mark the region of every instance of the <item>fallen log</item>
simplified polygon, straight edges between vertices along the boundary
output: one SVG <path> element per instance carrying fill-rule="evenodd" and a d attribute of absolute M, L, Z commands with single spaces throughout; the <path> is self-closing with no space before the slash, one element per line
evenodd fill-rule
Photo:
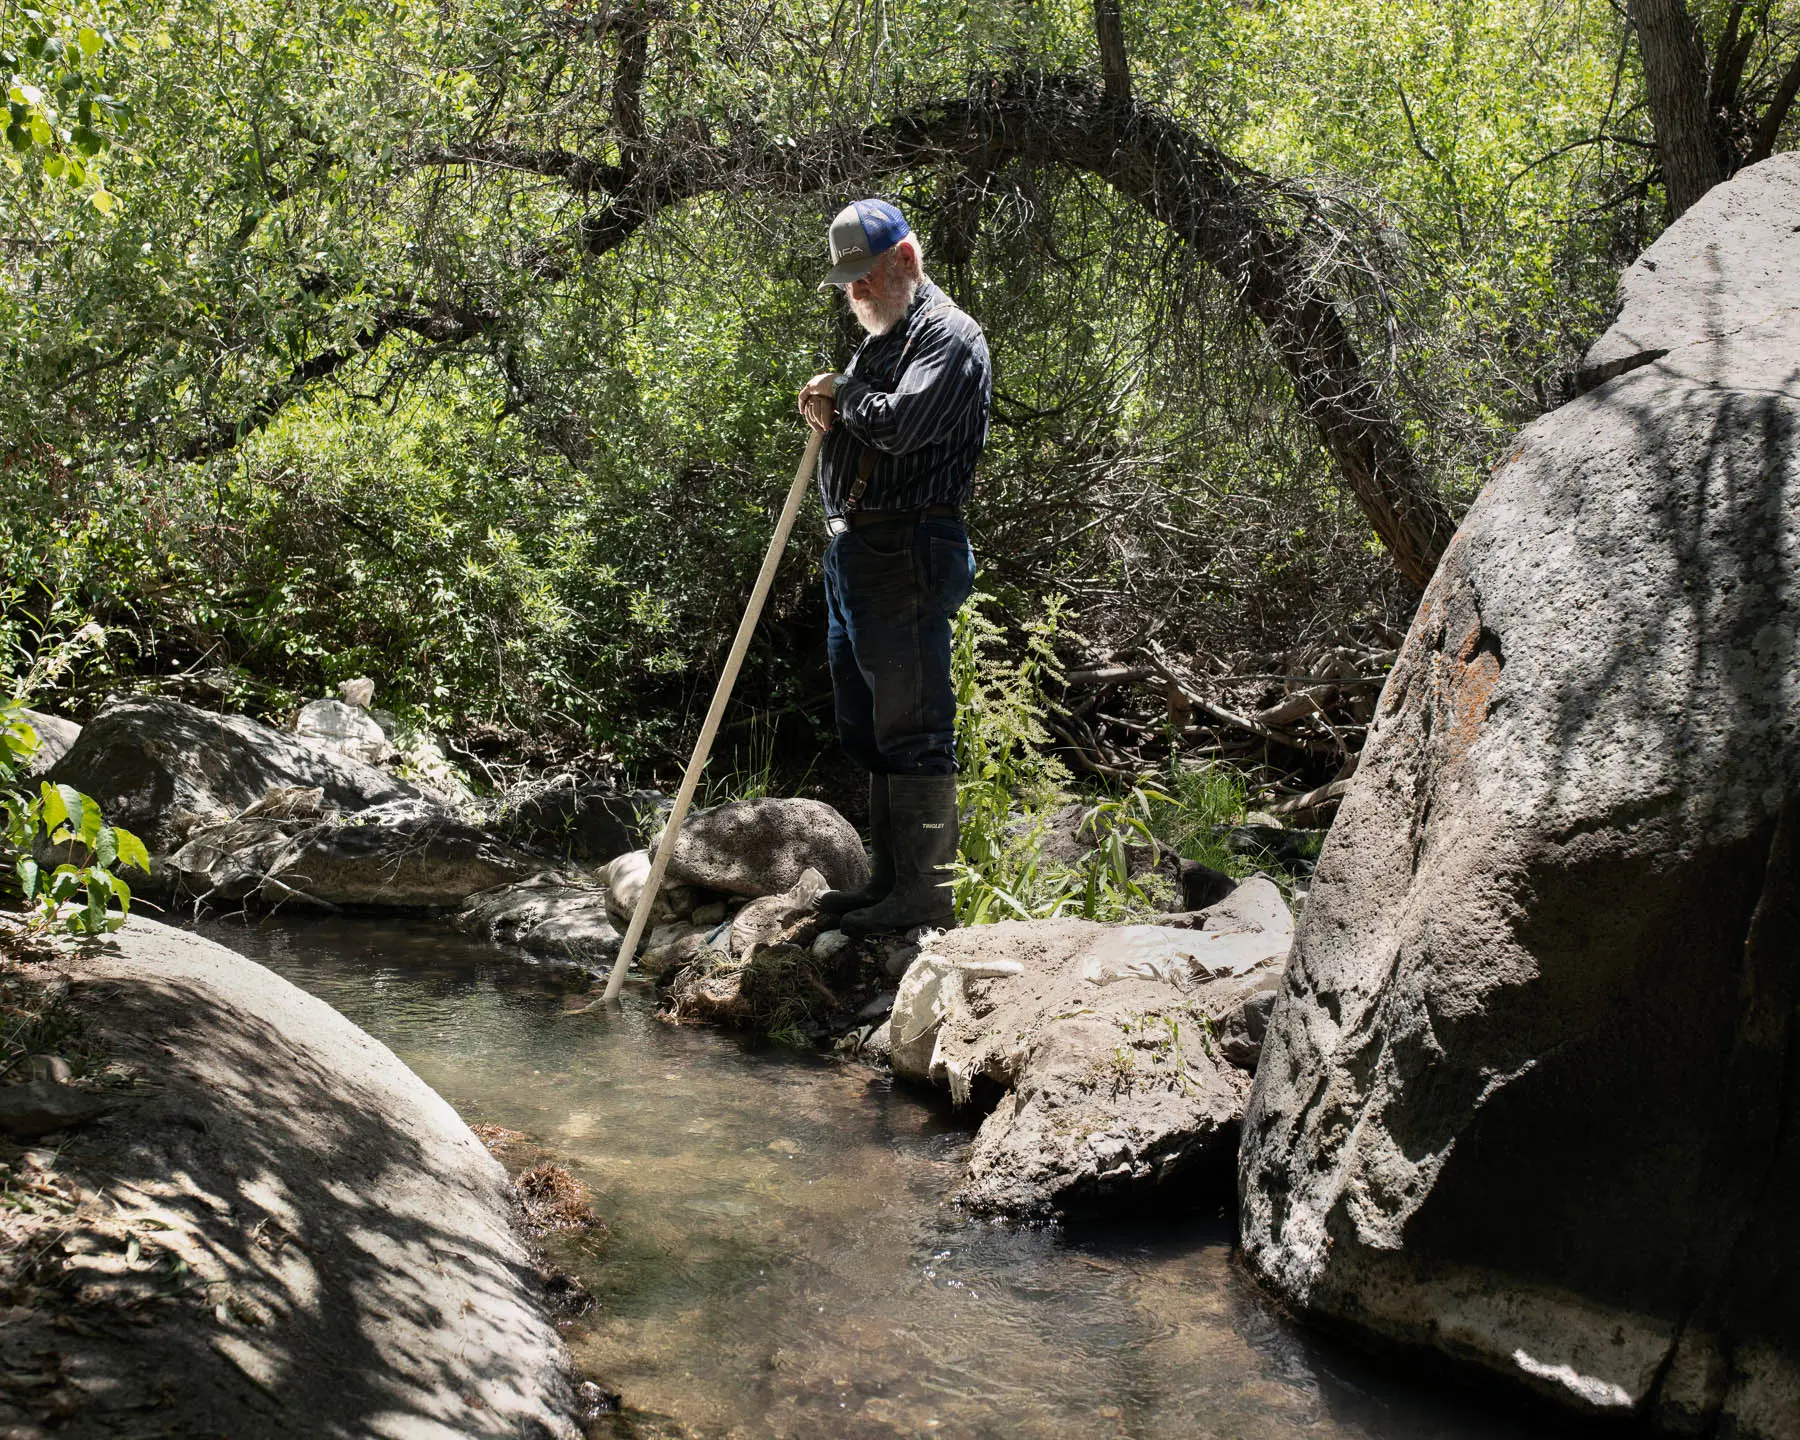
<path fill-rule="evenodd" d="M 1338 803 L 1349 791 L 1350 780 L 1336 780 L 1306 793 L 1267 807 L 1267 813 L 1280 816 L 1318 809 L 1326 805 Z"/>

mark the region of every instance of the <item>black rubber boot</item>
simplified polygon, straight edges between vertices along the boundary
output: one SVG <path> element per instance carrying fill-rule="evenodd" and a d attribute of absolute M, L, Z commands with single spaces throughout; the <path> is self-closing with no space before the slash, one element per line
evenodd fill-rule
<path fill-rule="evenodd" d="M 887 774 L 871 773 L 869 779 L 870 845 L 869 879 L 862 888 L 854 890 L 830 890 L 821 894 L 816 901 L 817 909 L 824 914 L 835 916 L 874 905 L 886 897 L 894 886 L 894 861 L 890 831 L 888 778 Z"/>
<path fill-rule="evenodd" d="M 870 907 L 845 914 L 842 929 L 855 936 L 905 931 L 924 926 L 950 928 L 956 924 L 952 892 L 953 875 L 948 867 L 958 854 L 959 832 L 955 775 L 888 776 L 888 802 L 895 877 L 893 888 L 884 900 Z"/>

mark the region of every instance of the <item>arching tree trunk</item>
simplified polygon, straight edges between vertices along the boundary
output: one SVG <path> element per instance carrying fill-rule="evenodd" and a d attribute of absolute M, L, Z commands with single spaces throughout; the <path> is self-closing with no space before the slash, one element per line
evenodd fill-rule
<path fill-rule="evenodd" d="M 1727 175 L 1726 155 L 1712 110 L 1706 56 L 1701 37 L 1682 0 L 1631 0 L 1628 12 L 1637 34 L 1646 87 L 1672 217 L 1678 216 Z"/>
<path fill-rule="evenodd" d="M 854 188 L 899 171 L 949 163 L 985 173 L 1017 159 L 1084 170 L 1104 180 L 1178 235 L 1237 295 L 1262 326 L 1337 469 L 1406 579 L 1424 586 L 1455 529 L 1453 516 L 1420 469 L 1381 390 L 1368 374 L 1338 308 L 1340 298 L 1316 272 L 1311 252 L 1269 184 L 1160 111 L 1098 90 L 1089 78 L 1019 73 L 986 81 L 971 94 L 919 106 L 883 123 L 772 142 L 755 135 L 729 144 L 646 143 L 647 164 L 629 169 L 569 152 L 487 142 L 437 151 L 424 158 L 430 164 L 493 166 L 545 175 L 602 200 L 580 226 L 582 247 L 594 255 L 615 249 L 664 208 L 701 195 L 727 190 L 792 195 Z"/>

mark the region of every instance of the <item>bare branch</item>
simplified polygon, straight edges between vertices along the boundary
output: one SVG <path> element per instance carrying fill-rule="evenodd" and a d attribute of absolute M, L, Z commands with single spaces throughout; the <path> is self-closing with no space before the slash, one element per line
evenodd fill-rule
<path fill-rule="evenodd" d="M 1756 136 L 1746 159 L 1747 164 L 1766 159 L 1773 153 L 1781 128 L 1800 93 L 1800 53 L 1796 53 L 1781 81 L 1760 123 Z"/>
<path fill-rule="evenodd" d="M 1094 18 L 1105 98 L 1116 103 L 1129 102 L 1131 95 L 1129 62 L 1124 35 L 1120 0 L 1094 0 Z"/>

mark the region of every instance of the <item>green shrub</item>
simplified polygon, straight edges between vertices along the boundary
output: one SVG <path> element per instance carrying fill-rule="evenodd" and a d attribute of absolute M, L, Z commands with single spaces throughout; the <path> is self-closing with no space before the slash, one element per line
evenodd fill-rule
<path fill-rule="evenodd" d="M 1044 713 L 1053 703 L 1045 686 L 1060 679 L 1054 644 L 1067 617 L 1066 601 L 1053 595 L 1038 618 L 1024 623 L 1022 653 L 1017 661 L 1006 659 L 1006 631 L 990 615 L 992 598 L 978 593 L 956 620 L 951 667 L 958 705 L 957 744 L 962 840 L 954 883 L 959 922 L 974 925 L 1012 919 L 1084 918 L 1116 923 L 1149 917 L 1166 897 L 1167 880 L 1147 870 L 1133 874 L 1133 853 L 1160 848 L 1241 878 L 1251 867 L 1244 857 L 1229 851 L 1222 835 L 1247 809 L 1248 787 L 1243 775 L 1225 764 L 1172 764 L 1164 775 L 1096 796 L 1077 794 L 1069 770 L 1053 755 Z M 1045 834 L 1059 811 L 1084 800 L 1088 806 L 1078 825 L 1086 853 L 1075 865 L 1045 860 Z"/>
<path fill-rule="evenodd" d="M 135 867 L 149 873 L 149 855 L 141 840 L 129 831 L 106 823 L 97 802 L 70 786 L 41 782 L 35 797 L 18 787 L 24 768 L 39 747 L 38 735 L 23 715 L 22 700 L 0 701 L 0 861 L 6 864 L 0 879 L 40 925 L 55 924 L 59 918 L 72 934 L 92 937 L 118 930 L 128 915 L 132 891 L 118 870 Z M 40 839 L 87 856 L 85 863 L 61 862 L 46 872 L 35 854 Z"/>

